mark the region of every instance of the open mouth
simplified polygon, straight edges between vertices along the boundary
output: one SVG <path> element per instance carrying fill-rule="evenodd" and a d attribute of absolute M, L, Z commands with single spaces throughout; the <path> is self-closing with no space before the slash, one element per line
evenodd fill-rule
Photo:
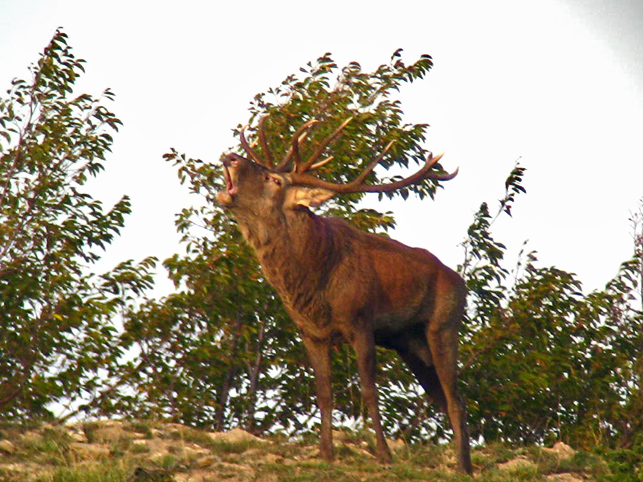
<path fill-rule="evenodd" d="M 236 187 L 233 182 L 232 178 L 228 169 L 225 165 L 224 167 L 224 176 L 226 184 L 226 189 L 228 193 L 232 196 L 232 195 L 236 194 L 237 190 Z"/>
<path fill-rule="evenodd" d="M 218 202 L 221 206 L 228 207 L 232 207 L 234 203 L 237 190 L 232 178 L 231 174 L 226 166 L 224 164 L 223 170 L 226 188 L 219 191 L 216 196 Z"/>

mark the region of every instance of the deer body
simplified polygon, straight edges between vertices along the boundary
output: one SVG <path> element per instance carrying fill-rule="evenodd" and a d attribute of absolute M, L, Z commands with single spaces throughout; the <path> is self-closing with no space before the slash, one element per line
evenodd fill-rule
<path fill-rule="evenodd" d="M 268 280 L 278 292 L 289 312 L 305 319 L 305 325 L 298 327 L 306 334 L 324 330 L 324 337 L 343 335 L 346 340 L 350 340 L 352 327 L 339 327 L 332 323 L 332 318 L 343 312 L 351 318 L 361 314 L 369 318 L 372 330 L 390 335 L 427 320 L 436 304 L 436 297 L 442 297 L 441 302 L 447 302 L 454 291 L 462 295 L 464 291 L 460 277 L 426 250 L 408 247 L 394 240 L 358 230 L 339 218 L 320 218 L 304 207 L 291 212 L 281 225 L 273 226 L 277 231 L 270 242 L 263 245 L 255 242 L 248 226 L 242 228 L 247 239 L 255 250 Z M 446 297 L 430 288 L 443 285 Z M 460 296 L 452 300 L 461 304 Z"/>
<path fill-rule="evenodd" d="M 277 291 L 291 317 L 301 332 L 314 372 L 321 417 L 321 453 L 328 460 L 333 459 L 330 349 L 335 343 L 350 343 L 356 354 L 362 393 L 376 436 L 376 455 L 381 462 L 390 463 L 391 455 L 384 437 L 377 402 L 375 345 L 396 350 L 412 371 L 425 390 L 449 417 L 453 428 L 460 471 L 472 473 L 465 407 L 457 388 L 457 359 L 458 331 L 464 311 L 466 290 L 462 278 L 426 250 L 409 247 L 391 239 L 358 230 L 341 219 L 317 216 L 308 207 L 321 204 L 337 193 L 326 183 L 315 185 L 309 178 L 292 173 L 282 173 L 231 153 L 224 160 L 227 189 L 218 193 L 219 203 L 230 210 L 237 220 L 244 237 L 255 250 L 267 279 Z"/>

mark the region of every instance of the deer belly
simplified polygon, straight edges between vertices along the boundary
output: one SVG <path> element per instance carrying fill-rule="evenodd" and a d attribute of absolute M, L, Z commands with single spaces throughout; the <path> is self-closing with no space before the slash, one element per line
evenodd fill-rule
<path fill-rule="evenodd" d="M 421 317 L 417 309 L 405 308 L 393 311 L 378 313 L 373 319 L 372 324 L 374 332 L 381 331 L 400 331 L 416 324 Z"/>

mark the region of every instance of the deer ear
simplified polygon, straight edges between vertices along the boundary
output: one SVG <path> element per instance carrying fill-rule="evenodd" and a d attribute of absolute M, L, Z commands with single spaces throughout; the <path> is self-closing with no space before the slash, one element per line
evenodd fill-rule
<path fill-rule="evenodd" d="M 335 192 L 321 188 L 313 188 L 298 186 L 293 186 L 288 189 L 286 196 L 286 204 L 292 207 L 296 206 L 317 207 L 323 204 L 335 196 Z"/>

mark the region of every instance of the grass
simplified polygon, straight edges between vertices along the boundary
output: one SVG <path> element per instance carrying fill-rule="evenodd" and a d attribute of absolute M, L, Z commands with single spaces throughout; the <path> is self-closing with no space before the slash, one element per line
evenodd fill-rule
<path fill-rule="evenodd" d="M 16 448 L 12 454 L 0 454 L 0 482 L 185 482 L 261 481 L 270 482 L 354 482 L 361 481 L 376 482 L 429 480 L 439 482 L 469 482 L 474 479 L 454 472 L 455 460 L 452 447 L 428 444 L 403 446 L 395 452 L 393 464 L 379 465 L 372 456 L 372 439 L 369 434 L 351 433 L 336 437 L 336 462 L 330 464 L 319 459 L 318 439 L 314 437 L 295 442 L 279 437 L 263 441 L 249 440 L 234 442 L 213 439 L 208 433 L 175 425 L 167 426 L 145 422 L 122 423 L 109 440 L 100 440 L 101 423 L 95 422 L 82 426 L 88 445 L 102 445 L 104 456 L 82 459 L 73 456 L 74 445 L 79 443 L 66 427 L 45 427 L 25 434 L 25 430 L 0 430 L 0 439 L 10 439 Z M 639 482 L 643 480 L 642 450 L 612 451 L 605 450 L 579 451 L 567 457 L 536 447 L 510 447 L 499 443 L 475 448 L 472 454 L 476 482 L 544 482 L 559 474 L 569 474 L 579 480 L 602 482 Z M 517 459 L 525 460 L 525 464 L 501 465 Z"/>
<path fill-rule="evenodd" d="M 123 482 L 129 480 L 129 475 L 128 471 L 118 464 L 106 464 L 98 466 L 86 467 L 81 466 L 60 468 L 50 475 L 35 479 L 35 482 Z"/>

